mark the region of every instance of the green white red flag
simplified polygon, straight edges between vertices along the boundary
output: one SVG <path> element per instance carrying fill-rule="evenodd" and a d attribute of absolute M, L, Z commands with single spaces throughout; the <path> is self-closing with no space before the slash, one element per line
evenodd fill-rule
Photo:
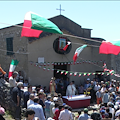
<path fill-rule="evenodd" d="M 84 48 L 88 46 L 86 45 L 84 45 L 76 49 L 75 53 L 73 57 L 73 59 L 74 63 L 75 63 L 79 55 Z"/>
<path fill-rule="evenodd" d="M 99 48 L 99 53 L 102 54 L 111 54 L 118 55 L 120 52 L 120 40 L 116 41 L 112 41 L 108 42 L 109 41 L 103 41 Z"/>
<path fill-rule="evenodd" d="M 31 13 L 32 14 L 36 14 L 32 12 L 27 12 L 25 15 L 24 22 L 21 34 L 21 37 L 25 36 L 26 37 L 34 37 L 38 38 L 43 31 L 39 30 L 37 30 L 31 29 L 32 25 Z"/>
<path fill-rule="evenodd" d="M 15 69 L 19 62 L 20 61 L 14 60 L 12 59 L 9 70 L 9 79 L 11 77 Z"/>
<path fill-rule="evenodd" d="M 26 37 L 36 37 L 38 38 L 43 31 L 53 33 L 63 34 L 62 32 L 54 23 L 47 19 L 43 17 L 42 17 L 39 15 L 30 11 L 31 12 L 27 12 L 24 19 L 24 22 L 21 34 L 21 37 L 25 36 Z"/>

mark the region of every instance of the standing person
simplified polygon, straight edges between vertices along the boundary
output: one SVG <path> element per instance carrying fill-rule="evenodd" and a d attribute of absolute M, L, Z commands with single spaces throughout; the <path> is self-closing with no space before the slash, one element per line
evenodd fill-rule
<path fill-rule="evenodd" d="M 96 98 L 94 97 L 96 97 L 94 89 L 95 85 L 94 86 L 93 81 L 91 81 L 90 90 L 91 101 L 89 102 L 93 103 L 94 102 Z"/>
<path fill-rule="evenodd" d="M 73 82 L 70 82 L 70 86 L 69 84 L 66 91 L 66 96 L 70 96 L 75 95 L 76 88 L 75 87 L 73 84 Z"/>
<path fill-rule="evenodd" d="M 65 105 L 64 109 L 65 107 L 65 109 L 61 111 L 59 116 L 59 120 L 73 120 L 73 118 L 72 113 L 67 109 L 69 108 L 68 105 Z"/>
<path fill-rule="evenodd" d="M 58 120 L 58 119 L 60 112 L 65 108 L 61 105 L 58 107 L 60 108 L 55 111 L 53 119 Z"/>
<path fill-rule="evenodd" d="M 90 116 L 88 114 L 88 109 L 86 108 L 84 108 L 84 113 L 79 116 L 78 120 L 86 120 L 90 119 Z"/>
<path fill-rule="evenodd" d="M 52 97 L 54 97 L 54 96 L 56 89 L 56 85 L 54 79 L 55 81 L 55 77 L 52 77 L 50 83 L 50 92 Z"/>
<path fill-rule="evenodd" d="M 27 108 L 30 109 L 31 109 L 35 111 L 35 115 L 34 116 L 39 118 L 39 120 L 45 120 L 45 118 L 42 107 L 39 103 L 39 99 L 40 98 L 36 97 L 34 99 L 34 104 L 31 105 Z"/>
<path fill-rule="evenodd" d="M 101 102 L 102 104 L 102 98 L 101 89 L 99 89 L 96 93 L 97 104 L 98 106 Z"/>
<path fill-rule="evenodd" d="M 16 106 L 15 116 L 15 120 L 20 120 L 21 118 L 21 107 L 20 109 L 21 101 L 21 88 L 23 85 L 23 83 L 22 82 L 18 82 L 17 85 L 17 87 L 14 87 L 12 91 L 12 100 L 15 102 Z"/>
<path fill-rule="evenodd" d="M 109 97 L 107 89 L 103 95 L 103 102 L 105 106 L 106 108 L 107 106 L 108 101 L 109 103 Z"/>
<path fill-rule="evenodd" d="M 62 80 L 60 80 L 57 85 L 57 92 L 62 94 L 64 89 L 64 85 Z"/>
<path fill-rule="evenodd" d="M 44 93 L 43 92 L 39 92 L 38 94 L 39 100 L 39 104 L 42 106 L 44 114 L 45 116 L 45 105 L 43 100 L 44 96 Z"/>
<path fill-rule="evenodd" d="M 30 85 L 27 87 L 28 91 L 24 92 L 23 97 L 24 103 L 24 107 L 27 108 L 27 102 L 29 99 L 29 97 L 32 92 L 32 86 Z"/>
<path fill-rule="evenodd" d="M 62 95 L 59 93 L 58 94 L 57 100 L 59 105 L 63 105 Z"/>
<path fill-rule="evenodd" d="M 57 97 L 53 97 L 55 98 L 51 99 L 50 110 L 50 116 L 53 118 L 54 115 L 52 111 L 52 108 L 56 106 L 55 105 L 57 102 L 58 104 Z"/>
<path fill-rule="evenodd" d="M 56 105 L 52 108 L 53 116 L 55 113 L 55 111 L 59 109 L 58 106 L 59 108 L 59 104 L 57 103 L 54 104 Z"/>
<path fill-rule="evenodd" d="M 34 104 L 34 96 L 35 98 L 34 94 L 30 94 L 29 99 L 27 102 L 27 109 L 30 105 Z"/>
<path fill-rule="evenodd" d="M 47 100 L 45 102 L 45 112 L 46 118 L 47 120 L 50 116 L 50 108 L 51 100 L 51 96 L 47 96 Z"/>
<path fill-rule="evenodd" d="M 78 93 L 80 94 L 84 94 L 84 88 L 82 84 L 81 84 L 79 88 L 78 89 Z"/>
<path fill-rule="evenodd" d="M 18 72 L 14 71 L 12 75 L 9 79 L 10 88 L 10 92 L 12 95 L 12 92 L 11 92 L 13 88 L 17 86 L 16 78 L 18 74 Z"/>

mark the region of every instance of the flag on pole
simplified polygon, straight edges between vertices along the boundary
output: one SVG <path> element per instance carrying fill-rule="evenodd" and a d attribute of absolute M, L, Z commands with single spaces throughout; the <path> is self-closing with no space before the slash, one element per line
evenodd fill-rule
<path fill-rule="evenodd" d="M 19 62 L 20 61 L 14 60 L 12 59 L 9 70 L 9 79 L 11 77 L 15 69 Z"/>
<path fill-rule="evenodd" d="M 84 45 L 76 49 L 75 53 L 73 57 L 73 59 L 74 63 L 75 63 L 78 57 L 81 52 L 87 45 Z"/>
<path fill-rule="evenodd" d="M 32 12 L 27 12 L 25 15 L 23 26 L 21 34 L 21 37 L 25 36 L 26 37 L 34 37 L 38 38 L 42 32 L 41 30 L 37 30 L 31 29 L 32 25 L 31 14 L 33 14 L 31 13 L 36 14 Z"/>
<path fill-rule="evenodd" d="M 71 43 L 71 42 L 68 41 L 67 44 L 63 49 L 65 52 L 66 50 Z"/>

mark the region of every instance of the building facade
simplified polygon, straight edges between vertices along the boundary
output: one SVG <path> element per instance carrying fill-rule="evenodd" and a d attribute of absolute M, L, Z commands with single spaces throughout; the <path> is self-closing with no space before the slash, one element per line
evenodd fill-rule
<path fill-rule="evenodd" d="M 21 39 L 21 33 L 22 27 L 12 26 L 6 28 L 0 29 L 0 63 L 3 69 L 8 72 L 9 70 L 10 63 L 12 59 L 16 59 L 19 60 L 19 64 L 16 68 L 17 71 L 21 70 L 25 78 L 29 79 L 30 84 L 35 85 L 41 84 L 41 85 L 45 86 L 49 86 L 49 82 L 51 77 L 53 76 L 57 77 L 57 78 L 61 76 L 65 79 L 69 76 L 71 82 L 73 79 L 77 85 L 83 83 L 85 79 L 89 78 L 93 79 L 96 75 L 85 76 L 82 74 L 87 73 L 95 73 L 102 72 L 103 70 L 103 62 L 105 61 L 109 69 L 113 69 L 119 72 L 120 71 L 119 62 L 119 54 L 118 56 L 102 54 L 99 54 L 99 49 L 100 43 L 93 42 L 78 38 L 72 37 L 73 36 L 71 35 L 85 38 L 89 38 L 95 40 L 101 41 L 104 39 L 98 38 L 91 38 L 91 30 L 93 29 L 88 29 L 82 28 L 82 27 L 71 20 L 65 17 L 65 16 L 60 15 L 49 19 L 51 21 L 55 23 L 61 30 L 64 34 L 63 35 L 55 34 L 44 32 L 41 34 L 39 38 L 32 38 L 22 37 Z M 72 63 L 75 50 L 79 47 L 83 45 L 83 44 L 87 44 L 88 46 L 81 52 L 79 57 L 78 58 L 76 64 Z M 66 45 L 67 41 L 71 41 L 71 44 L 65 52 L 61 49 Z M 120 79 L 114 76 L 110 76 L 110 78 Z M 79 73 L 82 73 L 81 77 L 79 77 Z M 17 24 L 21 26 L 23 24 Z M 74 73 L 71 75 L 70 77 L 70 73 Z M 9 52 L 9 51 L 13 51 L 14 52 Z M 40 62 L 44 62 L 43 64 Z M 77 75 L 74 74 L 77 73 Z M 63 75 L 62 73 L 63 70 Z"/>

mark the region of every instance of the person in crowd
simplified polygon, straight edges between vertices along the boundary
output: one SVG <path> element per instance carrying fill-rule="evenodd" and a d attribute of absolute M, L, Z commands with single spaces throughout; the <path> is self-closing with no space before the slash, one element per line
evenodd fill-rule
<path fill-rule="evenodd" d="M 27 108 L 30 109 L 31 109 L 35 111 L 35 115 L 34 116 L 39 118 L 39 120 L 45 120 L 45 116 L 44 115 L 42 106 L 39 104 L 39 99 L 40 98 L 36 97 L 34 99 L 34 104 L 31 105 Z"/>
<path fill-rule="evenodd" d="M 56 106 L 54 105 L 59 103 L 58 102 L 57 100 L 58 98 L 54 96 L 52 100 L 51 98 L 50 110 L 50 116 L 53 118 L 54 115 L 52 111 L 52 108 Z"/>
<path fill-rule="evenodd" d="M 87 91 L 90 86 L 90 79 L 88 77 L 86 83 L 84 86 L 84 91 Z"/>
<path fill-rule="evenodd" d="M 22 82 L 24 81 L 20 81 L 20 75 L 22 79 L 23 78 L 21 70 L 20 72 L 19 70 L 16 78 L 17 83 L 18 82 Z"/>
<path fill-rule="evenodd" d="M 102 104 L 102 98 L 101 89 L 99 87 L 99 89 L 96 93 L 97 104 L 98 106 L 101 102 Z"/>
<path fill-rule="evenodd" d="M 112 83 L 109 89 L 108 89 L 110 93 L 114 92 L 115 90 L 115 88 L 113 84 Z"/>
<path fill-rule="evenodd" d="M 97 81 L 96 84 L 94 88 L 95 92 L 97 92 L 101 87 Z"/>
<path fill-rule="evenodd" d="M 46 118 L 47 120 L 50 116 L 50 108 L 51 100 L 51 96 L 47 96 L 47 100 L 45 102 L 45 112 Z"/>
<path fill-rule="evenodd" d="M 105 94 L 106 89 L 106 85 L 104 84 L 100 85 L 102 86 L 101 90 L 102 96 L 103 97 L 104 92 Z"/>
<path fill-rule="evenodd" d="M 23 84 L 24 87 L 28 87 L 29 83 L 28 84 L 28 79 L 25 79 L 24 83 Z"/>
<path fill-rule="evenodd" d="M 34 104 L 34 96 L 35 98 L 34 94 L 30 94 L 29 96 L 29 100 L 27 102 L 27 109 L 30 105 Z"/>
<path fill-rule="evenodd" d="M 56 89 L 56 85 L 54 79 L 55 81 L 55 77 L 52 77 L 50 83 L 50 92 L 52 97 L 54 97 L 54 96 Z"/>
<path fill-rule="evenodd" d="M 32 92 L 32 86 L 30 85 L 27 87 L 28 91 L 24 92 L 23 97 L 24 103 L 24 107 L 27 108 L 27 102 L 29 99 L 29 97 Z"/>
<path fill-rule="evenodd" d="M 13 88 L 17 86 L 16 78 L 18 74 L 17 70 L 16 72 L 15 70 L 12 75 L 9 79 L 10 88 L 10 92 L 12 95 L 12 92 L 11 92 Z"/>
<path fill-rule="evenodd" d="M 107 117 L 112 119 L 112 113 L 110 113 L 110 111 L 109 107 L 105 107 L 107 108 L 105 109 L 107 114 L 110 115 Z"/>
<path fill-rule="evenodd" d="M 39 92 L 38 94 L 39 100 L 39 104 L 42 106 L 44 114 L 45 116 L 45 104 L 43 100 L 44 98 L 44 93 L 43 92 Z"/>
<path fill-rule="evenodd" d="M 93 113 L 92 113 L 90 118 L 94 120 L 102 120 L 102 118 L 99 112 L 98 113 L 96 108 L 93 108 Z"/>
<path fill-rule="evenodd" d="M 94 86 L 93 81 L 91 81 L 90 90 L 90 94 L 91 98 L 90 102 L 93 103 L 94 103 L 96 98 L 94 97 L 96 97 L 94 89 L 95 85 Z"/>
<path fill-rule="evenodd" d="M 64 108 L 62 104 L 61 106 L 60 104 L 59 109 L 55 110 L 55 112 L 53 118 L 53 119 L 58 120 L 60 120 L 58 118 L 60 114 L 60 113 Z"/>
<path fill-rule="evenodd" d="M 112 119 L 110 120 L 114 120 L 114 115 L 115 111 L 113 107 L 115 105 L 112 103 L 108 103 L 107 106 L 109 107 L 109 111 L 112 115 Z"/>
<path fill-rule="evenodd" d="M 90 119 L 90 116 L 88 114 L 88 109 L 86 108 L 84 108 L 84 113 L 79 116 L 78 120 L 86 120 Z"/>
<path fill-rule="evenodd" d="M 62 95 L 59 93 L 58 94 L 57 100 L 59 105 L 63 105 Z"/>
<path fill-rule="evenodd" d="M 33 120 L 35 113 L 35 111 L 31 109 L 26 109 L 25 114 L 25 119 L 23 120 Z"/>
<path fill-rule="evenodd" d="M 60 80 L 57 85 L 57 92 L 62 94 L 64 89 L 64 85 L 62 80 Z"/>
<path fill-rule="evenodd" d="M 80 111 L 79 109 L 78 114 L 75 119 L 75 120 L 79 120 L 78 119 L 81 114 L 81 109 Z"/>
<path fill-rule="evenodd" d="M 73 120 L 73 118 L 72 113 L 67 109 L 69 108 L 68 105 L 65 105 L 64 108 L 65 109 L 61 111 L 59 116 L 59 120 Z"/>
<path fill-rule="evenodd" d="M 103 102 L 105 106 L 106 108 L 107 106 L 108 101 L 109 103 L 109 95 L 107 89 L 103 95 L 102 103 Z"/>
<path fill-rule="evenodd" d="M 70 82 L 70 86 L 69 84 L 66 91 L 66 96 L 70 96 L 75 95 L 76 88 L 75 87 L 73 84 L 73 82 Z"/>
<path fill-rule="evenodd" d="M 102 119 L 105 118 L 105 110 L 103 108 L 100 112 L 100 113 L 102 117 Z"/>
<path fill-rule="evenodd" d="M 44 86 L 43 89 L 44 93 L 47 94 L 49 93 L 46 86 Z"/>
<path fill-rule="evenodd" d="M 19 82 L 24 82 L 24 78 L 21 76 L 18 78 L 20 79 Z"/>
<path fill-rule="evenodd" d="M 21 88 L 23 85 L 23 83 L 22 82 L 18 82 L 17 85 L 17 87 L 14 87 L 12 90 L 12 99 L 16 105 L 15 115 L 14 113 L 15 120 L 21 119 L 21 106 L 20 108 L 21 104 L 21 96 L 22 98 L 21 92 Z"/>
<path fill-rule="evenodd" d="M 58 106 L 59 108 L 59 104 L 57 103 L 54 104 L 56 105 L 52 108 L 53 116 L 55 113 L 55 111 L 59 109 Z"/>
<path fill-rule="evenodd" d="M 74 113 L 72 113 L 72 107 L 69 106 L 68 109 L 72 114 L 73 119 L 74 120 L 75 116 Z"/>
<path fill-rule="evenodd" d="M 64 83 L 65 90 L 66 92 L 67 86 L 68 86 L 70 82 L 68 76 Z"/>
<path fill-rule="evenodd" d="M 84 94 L 84 88 L 82 84 L 78 87 L 78 94 Z"/>

